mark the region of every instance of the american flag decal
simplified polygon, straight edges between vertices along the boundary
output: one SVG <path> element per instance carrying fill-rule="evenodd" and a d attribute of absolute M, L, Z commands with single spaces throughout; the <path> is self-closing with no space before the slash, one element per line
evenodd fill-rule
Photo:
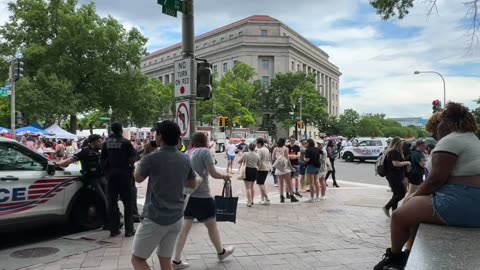
<path fill-rule="evenodd" d="M 23 201 L 17 202 L 0 203 L 0 216 L 3 216 L 28 210 L 33 208 L 38 205 L 43 204 L 47 202 L 56 195 L 75 182 L 81 180 L 78 178 L 73 178 L 64 178 L 42 179 L 36 181 L 28 187 L 27 191 L 27 200 Z"/>

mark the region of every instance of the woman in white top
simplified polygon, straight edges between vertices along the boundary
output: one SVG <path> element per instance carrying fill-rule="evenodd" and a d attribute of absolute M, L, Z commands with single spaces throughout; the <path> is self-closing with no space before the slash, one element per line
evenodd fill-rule
<path fill-rule="evenodd" d="M 244 181 L 246 190 L 247 198 L 247 207 L 251 207 L 254 203 L 253 201 L 254 197 L 254 190 L 253 186 L 257 178 L 257 174 L 259 166 L 261 165 L 261 161 L 259 155 L 255 152 L 255 144 L 251 143 L 248 147 L 250 152 L 243 154 L 239 160 L 239 164 L 244 163 L 245 165 L 245 177 Z"/>
<path fill-rule="evenodd" d="M 277 147 L 275 147 L 272 153 L 272 158 L 273 166 L 275 169 L 275 175 L 277 175 L 279 179 L 280 195 L 281 203 L 285 203 L 284 190 L 284 186 L 286 183 L 286 188 L 287 192 L 290 196 L 291 202 L 298 202 L 298 200 L 293 194 L 293 189 L 291 175 L 293 168 L 289 160 L 289 153 L 288 148 L 284 146 L 286 142 L 285 138 L 280 138 L 277 142 Z"/>
<path fill-rule="evenodd" d="M 323 140 L 319 140 L 318 142 L 317 140 L 317 146 L 320 150 L 320 167 L 318 177 L 319 177 L 320 191 L 321 195 L 320 200 L 325 200 L 326 198 L 326 186 L 325 177 L 328 171 L 328 163 L 329 161 L 327 153 L 325 149 L 324 142 Z"/>
<path fill-rule="evenodd" d="M 476 120 L 466 107 L 457 103 L 449 103 L 442 113 L 440 122 L 437 129 L 437 136 L 440 140 L 433 151 L 429 162 L 429 175 L 414 194 L 412 198 L 405 201 L 402 206 L 393 212 L 391 223 L 391 231 L 392 247 L 387 250 L 383 260 L 373 269 L 377 270 L 390 268 L 403 269 L 407 261 L 410 249 L 419 226 L 421 222 L 441 225 L 480 228 L 480 177 L 480 141 L 474 133 L 477 129 Z M 403 247 L 407 242 L 406 251 L 402 252 Z"/>

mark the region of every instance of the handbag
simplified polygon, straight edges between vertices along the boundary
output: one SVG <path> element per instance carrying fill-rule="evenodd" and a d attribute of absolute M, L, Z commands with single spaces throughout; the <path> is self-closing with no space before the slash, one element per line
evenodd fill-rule
<path fill-rule="evenodd" d="M 326 159 L 325 157 L 325 161 L 327 169 L 328 172 L 333 171 L 332 165 L 330 160 L 331 159 L 327 157 Z"/>
<path fill-rule="evenodd" d="M 232 197 L 232 190 L 231 181 L 225 181 L 221 196 L 215 196 L 216 212 L 216 222 L 231 222 L 236 223 L 236 217 L 238 201 L 238 197 Z"/>
<path fill-rule="evenodd" d="M 246 176 L 246 167 L 248 155 L 247 157 L 246 155 L 243 161 L 240 165 L 239 170 L 239 177 L 238 175 L 237 179 L 242 181 L 245 180 Z"/>

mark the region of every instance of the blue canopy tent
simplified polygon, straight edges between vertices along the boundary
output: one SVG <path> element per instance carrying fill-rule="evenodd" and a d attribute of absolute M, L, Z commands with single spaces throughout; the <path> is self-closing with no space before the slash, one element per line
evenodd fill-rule
<path fill-rule="evenodd" d="M 47 135 L 51 134 L 47 131 L 30 126 L 28 126 L 26 127 L 20 128 L 16 130 L 16 135 L 22 136 L 26 134 L 37 135 Z"/>
<path fill-rule="evenodd" d="M 0 134 L 8 134 L 12 131 L 10 129 L 6 128 L 0 126 Z"/>

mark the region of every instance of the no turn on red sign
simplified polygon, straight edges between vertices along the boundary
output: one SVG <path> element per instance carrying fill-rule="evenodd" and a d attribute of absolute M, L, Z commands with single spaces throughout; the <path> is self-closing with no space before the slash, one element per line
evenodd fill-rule
<path fill-rule="evenodd" d="M 183 59 L 175 62 L 174 65 L 175 90 L 175 98 L 182 97 L 189 97 L 191 94 L 191 89 L 192 61 L 191 57 L 186 59 Z"/>
<path fill-rule="evenodd" d="M 181 133 L 181 137 L 185 139 L 189 139 L 190 137 L 190 106 L 188 99 L 187 101 L 180 101 L 176 103 L 176 123 L 179 125 Z"/>

